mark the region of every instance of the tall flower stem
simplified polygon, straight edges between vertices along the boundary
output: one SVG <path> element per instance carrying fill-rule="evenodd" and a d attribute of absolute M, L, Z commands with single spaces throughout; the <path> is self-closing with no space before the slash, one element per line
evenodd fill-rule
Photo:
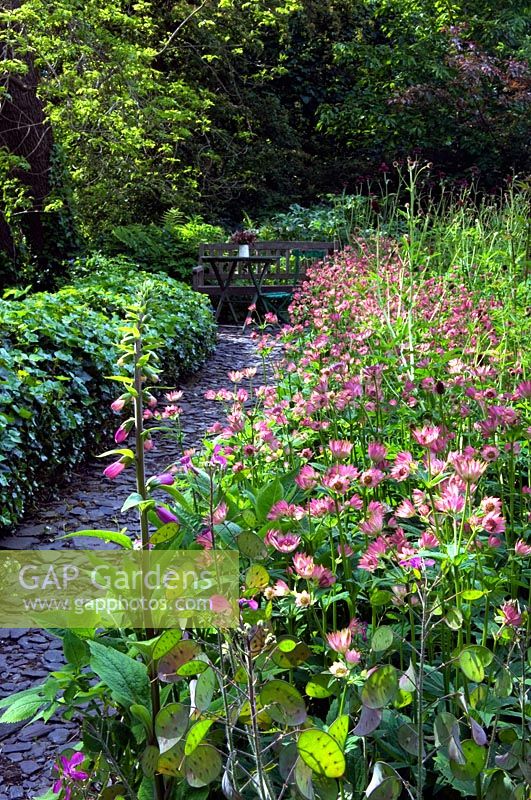
<path fill-rule="evenodd" d="M 144 442 L 143 398 L 142 391 L 143 376 L 141 364 L 142 352 L 142 343 L 141 334 L 143 318 L 142 311 L 138 321 L 138 335 L 135 339 L 134 346 L 134 386 L 135 390 L 134 403 L 135 433 L 135 451 L 136 481 L 137 491 L 145 502 L 148 498 L 148 493 L 146 488 Z M 160 695 L 158 679 L 155 664 L 151 660 L 149 668 L 153 724 L 160 710 Z M 146 507 L 141 504 L 139 514 L 142 546 L 142 550 L 147 552 L 149 543 L 149 525 Z M 154 776 L 154 800 L 164 800 L 165 796 L 164 777 L 160 773 Z M 151 628 L 146 628 L 145 634 L 148 640 L 154 638 L 156 631 Z M 158 746 L 154 732 L 151 737 L 150 744 Z M 151 728 L 155 729 L 154 723 Z"/>

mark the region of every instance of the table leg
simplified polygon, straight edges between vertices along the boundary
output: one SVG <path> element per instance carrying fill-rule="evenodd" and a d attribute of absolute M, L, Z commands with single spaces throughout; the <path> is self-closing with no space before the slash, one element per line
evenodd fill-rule
<path fill-rule="evenodd" d="M 216 322 L 217 320 L 218 322 L 223 306 L 227 303 L 230 309 L 234 321 L 238 325 L 238 318 L 228 294 L 230 284 L 237 266 L 237 260 L 233 260 L 226 280 L 224 282 L 216 262 L 212 260 L 212 267 L 221 290 L 221 293 L 215 315 Z M 225 257 L 219 260 L 228 261 L 229 259 Z"/>

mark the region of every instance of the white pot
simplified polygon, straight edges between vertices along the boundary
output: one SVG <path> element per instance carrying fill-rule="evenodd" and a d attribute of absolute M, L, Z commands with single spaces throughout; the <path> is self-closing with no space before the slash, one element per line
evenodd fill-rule
<path fill-rule="evenodd" d="M 249 257 L 250 254 L 249 249 L 249 244 L 240 244 L 238 248 L 238 256 L 243 258 L 244 257 Z"/>

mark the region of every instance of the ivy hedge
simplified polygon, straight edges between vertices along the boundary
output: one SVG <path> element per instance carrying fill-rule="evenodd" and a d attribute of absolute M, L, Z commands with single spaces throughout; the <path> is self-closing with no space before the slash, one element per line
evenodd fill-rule
<path fill-rule="evenodd" d="M 59 485 L 109 429 L 111 415 L 109 404 L 117 389 L 106 377 L 112 374 L 117 357 L 118 331 L 125 307 L 130 304 L 136 288 L 146 277 L 152 280 L 159 307 L 151 328 L 162 342 L 160 353 L 165 382 L 171 384 L 184 374 L 199 369 L 215 344 L 215 325 L 208 299 L 163 274 L 150 275 L 137 269 L 125 259 L 112 259 L 96 256 L 74 266 L 75 285 L 66 285 L 55 293 L 37 293 L 21 299 L 0 300 L 0 529 L 6 530 L 18 521 L 33 499 L 45 488 Z"/>

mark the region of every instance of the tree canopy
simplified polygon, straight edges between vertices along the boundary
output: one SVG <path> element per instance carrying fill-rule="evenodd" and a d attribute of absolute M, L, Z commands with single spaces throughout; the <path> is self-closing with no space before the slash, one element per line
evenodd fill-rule
<path fill-rule="evenodd" d="M 333 0 L 204 0 L 200 2 L 102 0 L 4 0 L 0 14 L 3 61 L 0 91 L 0 169 L 3 180 L 3 213 L 0 219 L 0 244 L 6 260 L 24 251 L 26 257 L 55 259 L 75 249 L 76 235 L 97 242 L 117 225 L 160 221 L 163 212 L 173 208 L 185 215 L 200 213 L 215 221 L 240 219 L 243 211 L 258 215 L 295 200 L 306 200 L 353 185 L 362 176 L 373 174 L 380 165 L 414 152 L 423 154 L 448 175 L 474 173 L 487 185 L 494 185 L 512 170 L 529 170 L 529 110 L 531 91 L 529 64 L 529 8 L 515 0 Z M 43 247 L 46 214 L 53 229 L 55 245 Z M 28 222 L 39 214 L 40 234 Z"/>

